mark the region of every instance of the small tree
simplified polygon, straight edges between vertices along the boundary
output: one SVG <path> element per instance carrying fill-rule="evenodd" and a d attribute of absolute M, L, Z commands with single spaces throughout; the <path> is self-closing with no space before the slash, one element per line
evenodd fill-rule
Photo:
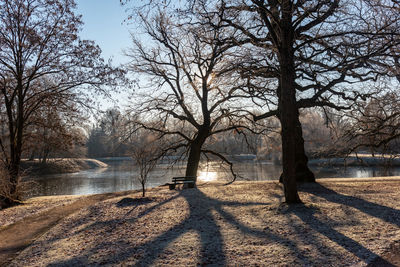
<path fill-rule="evenodd" d="M 158 146 L 155 137 L 151 135 L 147 135 L 143 134 L 141 139 L 136 141 L 134 145 L 130 155 L 138 169 L 139 173 L 135 178 L 140 182 L 142 189 L 142 197 L 145 197 L 146 185 L 148 179 L 148 175 L 155 167 L 157 163 L 156 157 Z"/>

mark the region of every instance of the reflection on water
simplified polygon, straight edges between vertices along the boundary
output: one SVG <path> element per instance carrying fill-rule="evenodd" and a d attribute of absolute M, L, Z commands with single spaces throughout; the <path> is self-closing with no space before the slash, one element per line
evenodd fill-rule
<path fill-rule="evenodd" d="M 218 173 L 214 171 L 200 171 L 197 180 L 205 182 L 216 181 L 218 177 Z"/>
<path fill-rule="evenodd" d="M 49 195 L 75 195 L 90 194 L 128 190 L 142 188 L 136 178 L 138 174 L 137 170 L 130 161 L 125 160 L 116 162 L 106 162 L 109 166 L 109 168 L 87 170 L 75 173 L 71 173 L 44 175 L 28 178 L 34 183 L 34 187 L 33 191 L 29 193 L 29 196 Z M 184 171 L 183 166 L 175 166 L 172 170 L 167 164 L 159 164 L 150 175 L 147 183 L 147 187 L 153 187 L 170 182 L 173 176 L 184 176 Z"/>
<path fill-rule="evenodd" d="M 110 167 L 105 169 L 93 169 L 74 173 L 50 175 L 44 175 L 37 177 L 32 177 L 28 179 L 34 182 L 34 189 L 28 196 L 51 195 L 75 195 L 112 192 L 135 189 L 140 189 L 140 184 L 135 178 L 138 174 L 136 168 L 127 160 L 114 161 L 105 161 Z M 310 166 L 317 178 L 338 177 L 364 177 L 391 176 L 400 175 L 400 167 L 392 168 L 360 167 L 322 167 Z M 235 164 L 234 169 L 239 174 L 237 180 L 273 180 L 279 178 L 281 171 L 281 166 L 275 165 L 271 162 L 266 161 L 264 162 L 244 162 Z M 155 187 L 170 182 L 172 177 L 177 176 L 184 176 L 185 165 L 176 165 L 171 169 L 168 164 L 159 164 L 151 174 L 147 183 L 147 187 Z M 211 163 L 200 165 L 198 180 L 200 182 L 219 181 L 223 180 L 228 181 L 232 179 L 229 168 L 223 169 L 220 163 L 211 162 Z"/>

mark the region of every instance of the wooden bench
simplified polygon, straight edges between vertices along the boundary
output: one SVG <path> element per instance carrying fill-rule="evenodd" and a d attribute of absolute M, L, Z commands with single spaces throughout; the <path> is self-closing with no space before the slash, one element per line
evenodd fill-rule
<path fill-rule="evenodd" d="M 196 181 L 197 176 L 186 176 L 182 177 L 173 177 L 172 179 L 172 183 L 169 184 L 169 189 L 171 190 L 175 189 L 176 185 L 179 184 L 188 184 L 189 189 L 190 188 L 194 188 Z"/>

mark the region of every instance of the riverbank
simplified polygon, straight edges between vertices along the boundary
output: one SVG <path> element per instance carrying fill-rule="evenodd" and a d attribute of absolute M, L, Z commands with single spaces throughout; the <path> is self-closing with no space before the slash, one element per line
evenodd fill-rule
<path fill-rule="evenodd" d="M 351 154 L 346 157 L 342 158 L 324 158 L 310 159 L 308 163 L 312 166 L 318 166 L 341 167 L 351 167 L 355 166 L 366 167 L 380 167 L 384 168 L 395 167 L 400 167 L 400 157 L 397 155 L 393 155 L 383 154 L 385 155 L 378 154 L 374 155 L 370 154 Z"/>
<path fill-rule="evenodd" d="M 129 195 L 116 197 L 90 205 L 67 217 L 35 241 L 14 259 L 10 266 L 20 266 L 75 265 L 79 266 L 96 265 L 165 265 L 186 266 L 190 265 L 247 266 L 257 265 L 268 266 L 348 266 L 352 265 L 364 266 L 388 251 L 400 241 L 400 211 L 397 206 L 400 201 L 400 178 L 380 179 L 372 178 L 368 180 L 319 180 L 317 184 L 301 185 L 300 196 L 305 203 L 289 207 L 281 203 L 283 199 L 281 185 L 276 182 L 267 181 L 259 182 L 236 182 L 228 187 L 218 183 L 200 183 L 197 189 L 171 191 L 164 187 L 150 189 L 147 194 L 149 198 L 141 199 L 139 192 L 129 192 Z"/>
<path fill-rule="evenodd" d="M 27 173 L 31 175 L 40 174 L 50 174 L 69 173 L 78 172 L 84 170 L 98 168 L 106 168 L 109 166 L 105 163 L 95 159 L 81 158 L 57 158 L 55 159 L 48 159 L 46 163 L 42 163 L 37 160 L 31 160 L 33 161 L 26 160 L 22 160 L 21 165 L 22 169 Z"/>

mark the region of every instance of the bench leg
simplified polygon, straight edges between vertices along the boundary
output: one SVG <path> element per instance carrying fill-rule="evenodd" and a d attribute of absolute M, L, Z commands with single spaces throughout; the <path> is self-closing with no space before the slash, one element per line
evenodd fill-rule
<path fill-rule="evenodd" d="M 175 189 L 175 186 L 177 185 L 173 184 L 169 184 L 169 189 L 171 190 Z"/>

